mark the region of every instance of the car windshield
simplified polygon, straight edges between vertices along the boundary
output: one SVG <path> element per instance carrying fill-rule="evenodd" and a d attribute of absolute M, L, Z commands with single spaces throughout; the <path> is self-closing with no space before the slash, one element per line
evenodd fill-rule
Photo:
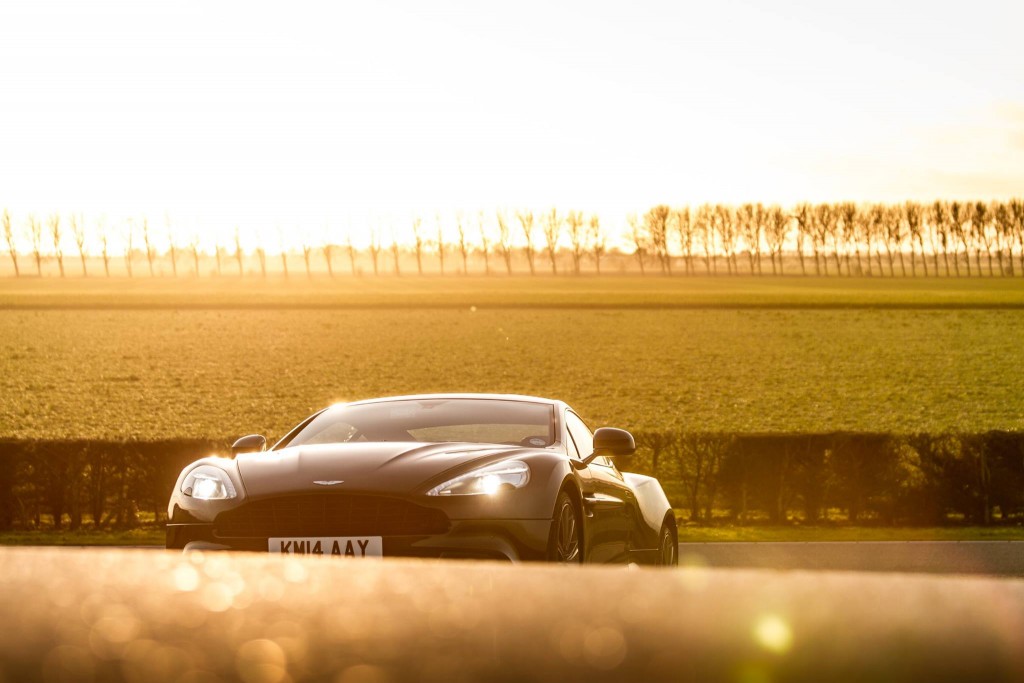
<path fill-rule="evenodd" d="M 555 410 L 549 404 L 499 399 L 438 398 L 402 400 L 332 406 L 315 417 L 290 439 L 277 447 L 332 443 L 400 441 L 432 443 L 443 442 L 464 442 L 544 447 L 553 443 Z"/>

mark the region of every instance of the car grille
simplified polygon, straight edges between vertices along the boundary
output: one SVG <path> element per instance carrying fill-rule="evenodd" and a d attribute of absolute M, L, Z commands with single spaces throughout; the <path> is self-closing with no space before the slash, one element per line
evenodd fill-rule
<path fill-rule="evenodd" d="M 251 502 L 218 515 L 214 523 L 214 534 L 221 537 L 357 536 L 427 535 L 445 533 L 449 527 L 448 518 L 442 511 L 391 498 L 353 495 L 314 494 L 273 498 Z"/>

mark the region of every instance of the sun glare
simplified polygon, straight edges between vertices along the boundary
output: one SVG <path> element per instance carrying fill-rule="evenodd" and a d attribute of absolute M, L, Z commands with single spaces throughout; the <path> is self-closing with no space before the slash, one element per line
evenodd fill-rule
<path fill-rule="evenodd" d="M 987 1 L 965 15 L 955 3 L 862 3 L 836 21 L 831 8 L 804 0 L 764 4 L 732 0 L 720 3 L 644 3 L 625 11 L 609 6 L 528 2 L 499 10 L 462 3 L 308 4 L 279 11 L 246 3 L 7 3 L 0 11 L 2 64 L 0 199 L 23 226 L 27 216 L 80 212 L 121 240 L 130 220 L 177 241 L 233 242 L 236 229 L 244 243 L 296 249 L 334 234 L 364 247 L 375 240 L 409 242 L 415 218 L 453 230 L 459 211 L 471 222 L 479 211 L 561 208 L 596 213 L 617 232 L 626 231 L 625 214 L 659 203 L 925 200 L 964 197 L 1002 198 L 1020 191 L 1024 171 L 1018 162 L 1024 133 L 1024 55 L 1012 30 L 1024 19 L 1022 5 Z"/>

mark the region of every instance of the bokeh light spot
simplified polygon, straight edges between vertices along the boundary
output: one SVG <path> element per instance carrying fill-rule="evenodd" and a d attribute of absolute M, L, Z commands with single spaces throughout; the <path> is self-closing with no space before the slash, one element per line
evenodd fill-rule
<path fill-rule="evenodd" d="M 785 654 L 791 647 L 793 638 L 791 629 L 785 620 L 775 615 L 766 615 L 758 620 L 754 629 L 755 640 L 765 649 L 777 654 Z"/>
<path fill-rule="evenodd" d="M 185 592 L 190 592 L 195 590 L 199 584 L 199 574 L 192 565 L 183 564 L 178 566 L 173 573 L 174 584 L 177 590 Z"/>

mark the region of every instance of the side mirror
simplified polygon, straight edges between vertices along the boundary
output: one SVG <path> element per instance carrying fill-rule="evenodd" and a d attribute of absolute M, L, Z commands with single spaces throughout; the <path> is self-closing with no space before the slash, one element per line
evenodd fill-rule
<path fill-rule="evenodd" d="M 635 440 L 629 432 L 621 429 L 605 427 L 597 429 L 594 435 L 594 452 L 582 460 L 582 464 L 587 465 L 599 456 L 625 456 L 632 455 L 636 450 Z"/>
<path fill-rule="evenodd" d="M 267 440 L 265 436 L 256 434 L 240 437 L 231 447 L 233 457 L 242 453 L 261 452 L 266 450 Z"/>

